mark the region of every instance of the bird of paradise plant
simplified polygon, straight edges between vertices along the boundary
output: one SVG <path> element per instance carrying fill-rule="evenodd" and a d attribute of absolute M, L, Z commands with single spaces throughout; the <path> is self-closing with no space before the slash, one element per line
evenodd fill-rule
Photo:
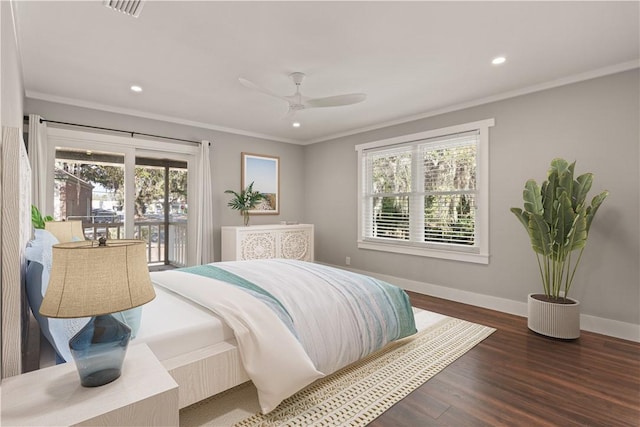
<path fill-rule="evenodd" d="M 564 159 L 557 158 L 552 160 L 547 179 L 540 188 L 534 179 L 527 180 L 523 193 L 524 209 L 510 208 L 524 226 L 530 238 L 531 244 L 537 258 L 545 295 L 550 302 L 563 302 L 567 297 L 586 244 L 591 224 L 598 209 L 610 192 L 604 191 L 594 197 L 589 205 L 585 200 L 593 181 L 593 173 L 585 173 L 574 179 L 575 162 L 570 164 Z M 572 252 L 579 249 L 578 257 L 572 259 Z"/>

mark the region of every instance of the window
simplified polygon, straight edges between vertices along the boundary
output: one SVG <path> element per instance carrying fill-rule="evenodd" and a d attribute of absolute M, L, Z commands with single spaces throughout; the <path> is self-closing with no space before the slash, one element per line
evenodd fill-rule
<path fill-rule="evenodd" d="M 358 153 L 358 182 L 359 224 L 358 247 L 362 248 L 488 264 L 488 130 L 495 122 L 491 119 L 355 146 Z"/>

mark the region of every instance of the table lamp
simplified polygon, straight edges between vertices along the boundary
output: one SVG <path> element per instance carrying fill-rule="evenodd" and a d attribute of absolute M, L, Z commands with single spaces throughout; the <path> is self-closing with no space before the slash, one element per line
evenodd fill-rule
<path fill-rule="evenodd" d="M 72 318 L 92 316 L 88 324 L 69 340 L 69 346 L 80 376 L 81 384 L 86 387 L 97 387 L 111 382 L 119 377 L 132 330 L 109 314 L 130 309 L 151 301 L 155 294 L 149 275 L 146 257 L 146 243 L 141 240 L 111 240 L 107 243 L 105 237 L 98 241 L 81 241 L 57 244 L 52 247 L 52 266 L 49 283 L 40 310 L 41 315 L 58 318 Z"/>
<path fill-rule="evenodd" d="M 85 240 L 84 231 L 81 220 L 71 220 L 69 221 L 45 221 L 45 229 L 55 236 L 61 243 L 74 241 Z"/>

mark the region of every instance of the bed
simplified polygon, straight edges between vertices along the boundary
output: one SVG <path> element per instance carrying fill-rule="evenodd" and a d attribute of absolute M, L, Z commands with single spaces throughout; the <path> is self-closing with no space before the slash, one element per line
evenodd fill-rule
<path fill-rule="evenodd" d="M 241 362 L 235 338 L 232 331 L 219 316 L 182 297 L 160 287 L 156 287 L 156 298 L 143 307 L 141 325 L 136 338 L 132 340 L 131 345 L 146 343 L 179 385 L 179 408 L 185 407 L 249 380 Z M 181 346 L 171 345 L 180 340 Z"/>
<path fill-rule="evenodd" d="M 179 407 L 182 408 L 250 380 L 256 385 L 261 408 L 266 414 L 284 399 L 317 379 L 329 374 L 381 348 L 388 343 L 417 332 L 408 296 L 401 289 L 370 277 L 318 264 L 294 260 L 274 259 L 270 260 L 232 261 L 151 273 L 157 298 L 140 308 L 116 314 L 135 331 L 131 345 L 146 343 L 179 385 Z M 55 348 L 59 361 L 70 360 L 65 348 L 69 338 L 84 325 L 87 319 L 49 319 L 38 316 L 37 311 L 44 291 L 42 284 L 47 282 L 47 266 L 51 262 L 46 248 L 56 241 L 44 231 L 38 231 L 38 238 L 47 240 L 41 245 L 32 245 L 27 252 L 30 262 L 27 274 L 27 293 L 29 302 L 45 336 Z"/>

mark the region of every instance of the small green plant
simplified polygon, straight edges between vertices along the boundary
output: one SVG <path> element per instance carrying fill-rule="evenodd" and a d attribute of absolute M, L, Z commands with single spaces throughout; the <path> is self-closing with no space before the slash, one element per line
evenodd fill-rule
<path fill-rule="evenodd" d="M 47 216 L 43 217 L 39 210 L 36 206 L 32 205 L 31 208 L 31 212 L 32 224 L 35 229 L 45 229 L 45 222 L 52 221 L 55 219 L 51 216 Z"/>
<path fill-rule="evenodd" d="M 231 194 L 235 195 L 229 202 L 227 206 L 235 210 L 239 210 L 243 216 L 245 227 L 249 222 L 249 211 L 255 208 L 259 202 L 267 198 L 264 194 L 253 190 L 254 181 L 250 183 L 247 187 L 239 192 L 239 193 L 232 190 L 226 190 L 225 193 Z"/>
<path fill-rule="evenodd" d="M 585 203 L 587 195 L 591 188 L 594 174 L 586 173 L 574 178 L 575 161 L 570 164 L 565 160 L 557 158 L 552 160 L 547 179 L 540 188 L 534 179 L 527 180 L 523 193 L 524 209 L 510 208 L 524 226 L 530 238 L 531 244 L 537 258 L 545 295 L 551 301 L 567 298 L 574 276 L 586 244 L 590 227 L 597 211 L 609 192 L 605 190 L 593 198 L 590 204 Z M 574 250 L 580 250 L 577 259 L 571 257 Z"/>

